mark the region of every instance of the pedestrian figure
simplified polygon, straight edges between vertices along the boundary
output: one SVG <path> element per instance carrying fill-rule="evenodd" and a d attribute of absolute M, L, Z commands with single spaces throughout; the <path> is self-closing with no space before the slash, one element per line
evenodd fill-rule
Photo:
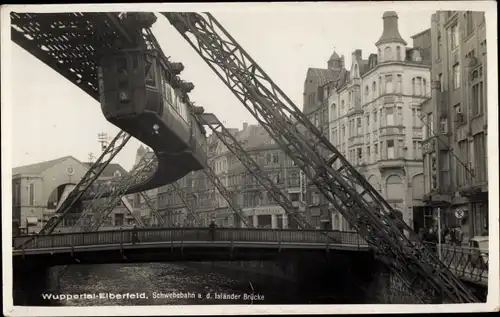
<path fill-rule="evenodd" d="M 136 225 L 133 226 L 132 237 L 132 243 L 134 244 L 139 242 L 138 236 L 137 227 Z"/>
<path fill-rule="evenodd" d="M 216 225 L 214 220 L 212 218 L 211 224 L 210 222 L 209 229 L 210 238 L 213 242 L 215 239 L 215 231 Z"/>

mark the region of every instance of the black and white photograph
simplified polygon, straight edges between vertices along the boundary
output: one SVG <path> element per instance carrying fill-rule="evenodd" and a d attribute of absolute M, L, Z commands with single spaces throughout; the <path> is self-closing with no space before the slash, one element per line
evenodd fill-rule
<path fill-rule="evenodd" d="M 1 12 L 2 138 L 2 219 L 4 315 L 14 316 L 61 316 L 65 314 L 136 315 L 215 314 L 396 312 L 471 311 L 495 311 L 499 306 L 498 121 L 496 3 L 492 1 L 435 2 L 397 2 L 240 3 L 81 5 L 4 5 Z"/>

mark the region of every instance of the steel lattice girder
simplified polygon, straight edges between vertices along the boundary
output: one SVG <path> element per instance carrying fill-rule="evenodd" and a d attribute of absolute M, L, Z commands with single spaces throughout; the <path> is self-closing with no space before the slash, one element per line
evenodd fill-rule
<path fill-rule="evenodd" d="M 180 186 L 178 181 L 177 181 L 170 184 L 172 188 L 173 188 L 175 192 L 180 198 L 183 203 L 187 209 L 188 214 L 187 215 L 186 219 L 188 220 L 188 223 L 193 225 L 195 222 L 199 222 L 199 220 L 195 211 L 196 206 L 196 197 L 192 193 L 190 194 L 186 193 L 186 191 Z"/>
<path fill-rule="evenodd" d="M 393 270 L 402 276 L 406 284 L 413 289 L 427 290 L 429 297 L 442 296 L 452 302 L 478 302 L 468 288 L 427 248 L 422 246 L 417 236 L 405 222 L 397 218 L 392 219 L 393 209 L 383 198 L 320 132 L 216 20 L 210 13 L 163 13 L 172 24 L 282 148 L 295 162 L 312 182 L 329 201 L 378 253 Z M 310 132 L 315 141 L 312 145 L 299 130 L 299 126 Z M 333 169 L 335 161 L 340 161 L 340 168 Z M 330 153 L 328 161 L 319 153 Z"/>
<path fill-rule="evenodd" d="M 284 210 L 289 216 L 295 219 L 301 228 L 311 228 L 312 226 L 296 212 L 291 212 L 296 209 L 288 198 L 269 177 L 241 145 L 236 139 L 223 125 L 214 114 L 205 113 L 196 117 L 204 125 L 208 126 L 226 146 L 242 163 L 245 167 L 266 190 L 271 194 L 273 198 Z"/>
<path fill-rule="evenodd" d="M 234 197 L 220 180 L 214 172 L 210 166 L 206 167 L 208 168 L 203 169 L 203 172 L 212 183 L 216 187 L 219 192 L 226 200 L 236 216 L 248 227 L 253 227 L 253 223 L 249 224 L 245 216 L 244 215 L 243 211 L 239 205 L 234 199 Z"/>
<path fill-rule="evenodd" d="M 77 201 L 81 199 L 84 194 L 118 153 L 123 148 L 130 138 L 128 134 L 123 131 L 119 132 L 98 159 L 93 164 L 61 205 L 52 218 L 50 218 L 46 225 L 42 229 L 39 234 L 51 234 L 53 231 L 71 209 Z"/>
<path fill-rule="evenodd" d="M 165 223 L 163 219 L 159 213 L 158 212 L 157 208 L 154 207 L 152 203 L 150 197 L 144 192 L 139 193 L 144 200 L 149 209 L 151 210 L 154 216 L 157 220 L 162 226 L 165 226 Z"/>
<path fill-rule="evenodd" d="M 122 177 L 120 183 L 113 182 L 110 184 L 111 190 L 107 200 L 107 204 L 103 209 L 99 206 L 98 214 L 96 209 L 91 213 L 98 215 L 97 220 L 94 216 L 94 220 L 88 225 L 83 225 L 83 231 L 96 231 L 101 225 L 109 214 L 118 204 L 122 197 L 127 191 L 133 185 L 144 181 L 149 178 L 157 168 L 158 162 L 156 157 L 147 157 L 145 154 L 129 174 L 124 177 Z"/>

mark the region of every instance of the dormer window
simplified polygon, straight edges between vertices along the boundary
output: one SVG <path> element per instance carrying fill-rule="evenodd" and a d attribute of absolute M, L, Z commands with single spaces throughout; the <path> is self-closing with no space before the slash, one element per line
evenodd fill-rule
<path fill-rule="evenodd" d="M 418 50 L 414 50 L 413 53 L 413 61 L 417 62 L 421 62 L 422 60 L 420 53 L 420 51 Z"/>

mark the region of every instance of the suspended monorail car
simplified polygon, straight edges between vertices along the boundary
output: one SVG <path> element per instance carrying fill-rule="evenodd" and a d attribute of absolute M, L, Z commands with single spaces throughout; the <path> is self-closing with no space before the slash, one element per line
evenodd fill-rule
<path fill-rule="evenodd" d="M 158 158 L 159 164 L 158 170 L 154 177 L 141 187 L 157 187 L 172 182 L 181 178 L 191 171 L 200 170 L 206 167 L 207 158 L 204 149 L 204 144 L 206 140 L 205 130 L 193 116 L 193 107 L 189 101 L 188 92 L 194 88 L 194 84 L 180 81 L 176 75 L 182 71 L 183 67 L 181 63 L 171 63 L 156 49 L 123 49 L 106 53 L 101 55 L 98 70 L 100 98 L 102 111 L 106 119 L 110 122 L 152 148 Z"/>

